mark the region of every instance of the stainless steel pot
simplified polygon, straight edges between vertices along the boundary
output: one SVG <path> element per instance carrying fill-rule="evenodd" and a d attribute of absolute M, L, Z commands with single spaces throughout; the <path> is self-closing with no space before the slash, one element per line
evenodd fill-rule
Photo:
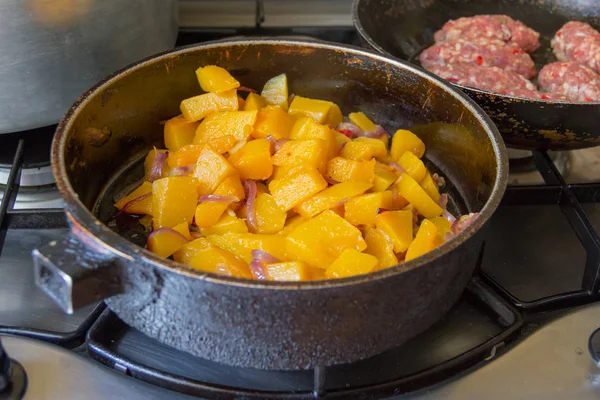
<path fill-rule="evenodd" d="M 173 47 L 177 33 L 177 0 L 2 0 L 0 4 L 0 133 L 14 132 L 57 123 L 78 96 L 106 75 L 144 57 Z"/>

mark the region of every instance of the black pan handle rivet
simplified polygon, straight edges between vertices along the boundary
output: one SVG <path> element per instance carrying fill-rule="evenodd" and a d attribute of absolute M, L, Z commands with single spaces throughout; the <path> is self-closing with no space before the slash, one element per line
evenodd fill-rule
<path fill-rule="evenodd" d="M 592 358 L 599 367 L 600 367 L 600 328 L 597 328 L 591 335 L 589 339 L 588 346 L 590 354 Z"/>

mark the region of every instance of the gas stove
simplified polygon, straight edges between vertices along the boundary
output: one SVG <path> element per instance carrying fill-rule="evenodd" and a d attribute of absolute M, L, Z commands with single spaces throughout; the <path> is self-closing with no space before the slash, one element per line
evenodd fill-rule
<path fill-rule="evenodd" d="M 65 316 L 34 284 L 30 250 L 63 236 L 67 230 L 61 199 L 48 176 L 49 162 L 47 157 L 53 126 L 33 132 L 0 136 L 0 183 L 3 195 L 0 205 L 0 337 L 8 355 L 14 359 L 8 373 L 2 368 L 10 364 L 0 355 L 0 400 L 24 392 L 25 398 L 180 399 L 203 398 L 234 399 L 394 398 L 401 399 L 591 399 L 600 396 L 600 371 L 596 363 L 600 353 L 600 336 L 591 336 L 600 325 L 600 185 L 599 150 L 589 150 L 567 153 L 513 152 L 510 183 L 502 204 L 485 229 L 485 245 L 481 250 L 479 268 L 458 303 L 442 320 L 401 347 L 360 362 L 305 371 L 267 371 L 230 367 L 194 357 L 163 345 L 124 324 L 100 302 Z M 204 13 L 193 14 L 200 3 L 211 3 L 219 13 L 223 3 L 238 3 L 241 11 L 249 2 L 220 2 L 184 1 L 181 7 L 187 10 L 177 45 L 185 45 L 227 37 L 257 35 L 304 36 L 360 46 L 357 35 L 337 7 L 346 2 L 331 1 L 337 27 L 328 27 L 303 14 L 314 23 L 291 28 L 284 18 L 299 11 L 291 4 L 274 1 L 259 2 L 265 9 L 248 8 L 254 19 L 241 12 L 229 16 L 237 27 L 198 29 L 196 18 L 209 21 Z M 1 392 L 7 376 L 13 377 L 13 385 Z M 276 23 L 269 19 L 269 10 L 279 16 Z"/>

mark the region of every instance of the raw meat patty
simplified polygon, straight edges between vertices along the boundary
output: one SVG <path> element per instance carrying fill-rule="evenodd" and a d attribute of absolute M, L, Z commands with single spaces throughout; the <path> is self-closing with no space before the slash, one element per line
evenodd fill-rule
<path fill-rule="evenodd" d="M 440 30 L 435 33 L 434 38 L 436 42 L 459 39 L 480 39 L 480 38 L 500 40 L 507 43 L 515 43 L 522 49 L 527 52 L 533 52 L 540 46 L 539 39 L 539 33 L 528 27 L 521 22 L 504 15 L 480 15 L 472 17 L 465 17 L 449 21 Z"/>
<path fill-rule="evenodd" d="M 563 95 L 572 101 L 600 101 L 600 75 L 583 65 L 573 62 L 554 62 L 543 67 L 539 74 L 538 80 L 541 90 Z"/>
<path fill-rule="evenodd" d="M 554 53 L 560 61 L 573 61 L 586 66 L 600 74 L 600 33 L 586 23 L 580 22 L 568 22 L 557 32 L 551 42 Z"/>
<path fill-rule="evenodd" d="M 449 64 L 469 64 L 483 66 L 495 66 L 522 75 L 527 78 L 533 78 L 536 74 L 534 63 L 530 56 L 521 49 L 515 43 L 505 43 L 496 39 L 482 39 L 474 40 L 456 39 L 437 43 L 425 50 L 420 55 L 420 62 L 426 69 L 430 70 L 435 67 L 443 66 Z"/>
<path fill-rule="evenodd" d="M 487 67 L 465 64 L 453 64 L 442 66 L 437 66 L 431 69 L 430 71 L 443 78 L 458 84 L 513 96 L 537 99 L 554 100 L 565 100 L 565 96 L 538 92 L 534 84 L 526 79 L 522 76 L 496 67 Z"/>

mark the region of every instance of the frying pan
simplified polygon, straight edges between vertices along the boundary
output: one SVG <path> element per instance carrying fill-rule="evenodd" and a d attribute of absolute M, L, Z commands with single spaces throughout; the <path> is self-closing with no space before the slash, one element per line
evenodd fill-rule
<path fill-rule="evenodd" d="M 52 148 L 52 165 L 58 187 L 64 197 L 71 234 L 34 252 L 36 282 L 67 312 L 92 301 L 106 298 L 106 303 L 124 322 L 161 342 L 191 354 L 230 365 L 270 369 L 300 369 L 350 362 L 383 352 L 420 333 L 447 312 L 463 291 L 476 265 L 482 240 L 479 231 L 498 205 L 507 181 L 507 155 L 500 136 L 488 117 L 467 96 L 414 67 L 373 52 L 318 42 L 257 39 L 208 43 L 173 51 L 139 62 L 111 76 L 81 96 L 58 126 Z M 346 113 L 360 109 L 391 132 L 401 127 L 410 128 L 426 142 L 428 167 L 446 176 L 454 212 L 481 211 L 478 217 L 461 233 L 427 255 L 376 273 L 337 280 L 294 283 L 248 280 L 201 272 L 155 255 L 134 243 L 145 244 L 136 220 L 113 227 L 109 226 L 116 195 L 128 190 L 143 177 L 143 157 L 154 146 L 164 146 L 161 122 L 178 114 L 181 100 L 201 93 L 194 72 L 200 65 L 217 64 L 228 69 L 244 85 L 258 89 L 271 77 L 286 71 L 292 93 L 335 101 Z"/>
<path fill-rule="evenodd" d="M 600 30 L 600 8 L 597 0 L 376 0 L 355 0 L 353 6 L 353 22 L 363 42 L 375 50 L 418 65 L 420 52 L 434 43 L 433 34 L 449 20 L 482 14 L 504 14 L 521 21 L 540 33 L 541 46 L 532 56 L 538 70 L 545 65 L 556 60 L 551 50 L 550 40 L 562 25 L 571 20 L 586 22 Z M 564 150 L 591 147 L 600 144 L 600 102 L 576 103 L 518 98 L 453 84 L 463 90 L 481 106 L 492 119 L 501 133 L 507 146 L 525 149 Z"/>

